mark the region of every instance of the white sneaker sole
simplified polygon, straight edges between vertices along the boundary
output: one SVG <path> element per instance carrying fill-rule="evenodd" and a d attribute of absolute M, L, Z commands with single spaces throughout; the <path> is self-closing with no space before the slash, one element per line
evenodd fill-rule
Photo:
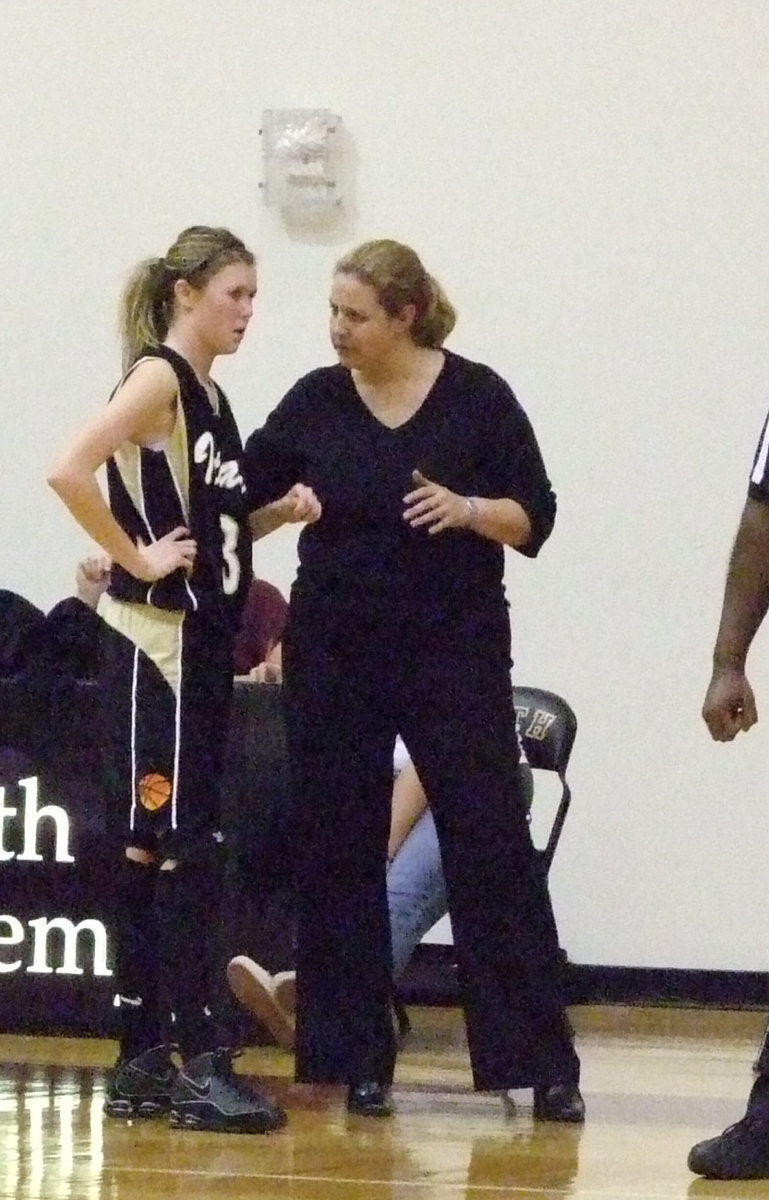
<path fill-rule="evenodd" d="M 274 975 L 272 981 L 272 992 L 276 1002 L 284 1012 L 294 1016 L 296 1009 L 296 971 L 286 971 Z"/>
<path fill-rule="evenodd" d="M 227 980 L 233 993 L 241 1004 L 261 1022 L 280 1047 L 288 1051 L 293 1051 L 295 1031 L 293 1017 L 278 1004 L 273 993 L 273 978 L 268 972 L 247 956 L 237 956 L 230 961 L 227 967 Z"/>

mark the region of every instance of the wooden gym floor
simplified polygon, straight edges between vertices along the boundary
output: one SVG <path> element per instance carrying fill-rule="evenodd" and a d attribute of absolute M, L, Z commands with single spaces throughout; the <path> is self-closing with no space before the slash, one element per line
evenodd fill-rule
<path fill-rule="evenodd" d="M 101 1118 L 105 1070 L 114 1059 L 113 1042 L 0 1036 L 0 1196 L 5 1200 L 392 1200 L 673 1200 L 684 1197 L 769 1199 L 769 1182 L 718 1184 L 694 1179 L 685 1166 L 689 1146 L 741 1117 L 750 1083 L 750 1066 L 764 1022 L 763 1014 L 696 1010 L 579 1007 L 571 1010 L 581 1054 L 588 1119 L 584 1129 L 532 1122 L 529 1093 L 521 1093 L 515 1115 L 505 1111 L 500 1097 L 472 1093 L 460 1015 L 456 1009 L 411 1009 L 414 1030 L 399 1058 L 394 1095 L 398 1114 L 388 1122 L 346 1116 L 340 1089 L 303 1089 L 291 1083 L 292 1058 L 272 1048 L 247 1050 L 237 1068 L 264 1081 L 264 1086 L 290 1110 L 287 1129 L 266 1137 L 173 1131 L 161 1122 L 126 1124 Z"/>

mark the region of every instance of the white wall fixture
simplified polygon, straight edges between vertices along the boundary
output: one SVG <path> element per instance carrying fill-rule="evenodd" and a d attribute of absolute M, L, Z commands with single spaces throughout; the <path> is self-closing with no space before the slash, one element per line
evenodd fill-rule
<path fill-rule="evenodd" d="M 315 213 L 339 207 L 343 200 L 339 183 L 339 148 L 337 135 L 341 118 L 327 109 L 273 109 L 264 111 L 261 133 L 264 164 L 264 181 L 260 184 L 266 204 L 293 215 Z"/>

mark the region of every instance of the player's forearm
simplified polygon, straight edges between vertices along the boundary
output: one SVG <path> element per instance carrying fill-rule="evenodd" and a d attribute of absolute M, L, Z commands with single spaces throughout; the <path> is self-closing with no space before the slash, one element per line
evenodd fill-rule
<path fill-rule="evenodd" d="M 113 561 L 118 563 L 131 574 L 141 579 L 144 565 L 138 550 L 126 533 L 118 524 L 103 497 L 95 477 L 89 472 L 81 472 L 56 464 L 48 476 L 48 482 L 86 533 L 98 544 Z"/>
<path fill-rule="evenodd" d="M 743 670 L 748 651 L 769 607 L 769 506 L 749 497 L 746 502 L 730 557 L 721 616 L 713 657 L 714 667 L 720 669 L 731 667 Z"/>
<path fill-rule="evenodd" d="M 248 525 L 251 529 L 251 534 L 253 541 L 259 541 L 260 538 L 264 538 L 275 529 L 279 529 L 293 520 L 294 512 L 292 504 L 287 496 L 281 496 L 281 498 L 264 505 L 259 509 L 254 509 L 248 516 Z"/>
<path fill-rule="evenodd" d="M 470 501 L 468 526 L 479 535 L 515 548 L 526 544 L 531 534 L 531 522 L 523 507 L 514 500 L 507 498 L 494 499 L 474 496 Z"/>
<path fill-rule="evenodd" d="M 258 541 L 288 522 L 283 499 L 268 504 L 250 513 L 248 518 L 253 541 Z"/>

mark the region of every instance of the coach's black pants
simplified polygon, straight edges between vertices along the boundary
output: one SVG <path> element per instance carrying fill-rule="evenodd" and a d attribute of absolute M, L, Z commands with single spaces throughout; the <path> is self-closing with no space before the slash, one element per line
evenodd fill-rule
<path fill-rule="evenodd" d="M 391 952 L 385 874 L 391 800 L 393 741 L 400 730 L 425 788 L 438 830 L 447 885 L 475 1087 L 501 1089 L 579 1078 L 579 1064 L 563 1012 L 558 941 L 544 875 L 530 839 L 525 803 L 517 793 L 515 720 L 510 675 L 509 620 L 504 604 L 466 607 L 417 622 L 382 605 L 349 611 L 333 596 L 307 598 L 295 595 L 284 647 L 286 721 L 297 816 L 299 915 L 297 958 L 296 1078 L 306 1081 L 349 1082 L 391 1079 L 396 1054 L 391 1019 Z"/>

